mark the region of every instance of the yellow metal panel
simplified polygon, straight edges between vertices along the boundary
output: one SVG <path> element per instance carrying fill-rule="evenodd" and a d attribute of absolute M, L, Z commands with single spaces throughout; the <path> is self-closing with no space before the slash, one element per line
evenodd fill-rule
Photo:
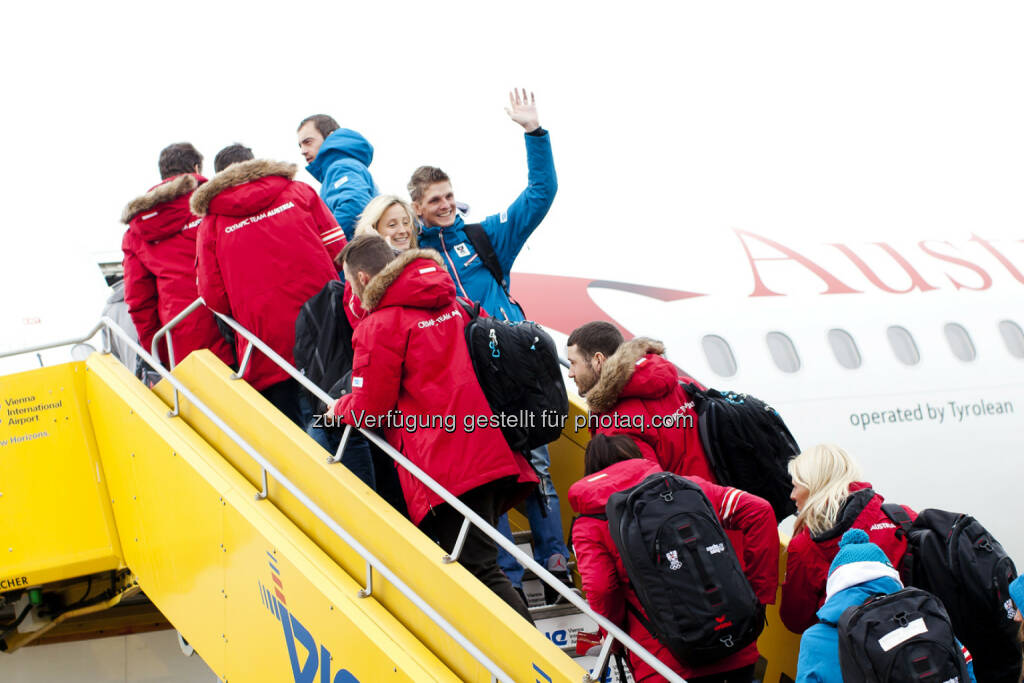
<path fill-rule="evenodd" d="M 801 636 L 790 631 L 783 625 L 779 613 L 779 606 L 781 598 L 781 586 L 785 576 L 787 557 L 788 538 L 780 534 L 781 540 L 779 573 L 780 581 L 775 604 L 767 607 L 766 614 L 767 625 L 758 640 L 759 650 L 768 663 L 763 681 L 782 680 L 780 676 L 784 673 L 792 680 L 796 680 L 797 664 Z"/>
<path fill-rule="evenodd" d="M 244 382 L 229 380 L 231 371 L 207 351 L 193 353 L 176 367 L 174 374 L 342 526 L 347 529 L 517 681 L 580 681 L 585 671 L 575 663 L 459 565 L 441 563 L 442 551 L 341 465 L 326 465 L 327 453 Z M 489 682 L 491 676 L 396 589 L 378 577 L 374 585 L 374 596 L 463 680 Z M 354 578 L 361 582 L 365 572 L 363 560 L 271 478 L 269 489 L 271 501 Z M 182 417 L 254 485 L 260 480 L 260 468 L 192 406 L 182 402 Z M 158 391 L 169 404 L 172 396 L 168 386 L 158 386 Z"/>
<path fill-rule="evenodd" d="M 166 405 L 133 378 L 124 376 L 113 359 L 94 355 L 89 361 L 88 389 L 97 437 L 105 467 L 111 472 L 110 485 L 118 525 L 138 536 L 126 537 L 126 559 L 147 594 L 223 681 L 397 681 L 458 680 L 373 598 L 355 597 L 360 587 L 268 502 L 254 500 L 255 489 L 180 419 L 168 419 Z"/>
<path fill-rule="evenodd" d="M 0 377 L 0 587 L 1 592 L 121 567 L 120 546 L 86 404 L 84 363 L 76 362 Z"/>

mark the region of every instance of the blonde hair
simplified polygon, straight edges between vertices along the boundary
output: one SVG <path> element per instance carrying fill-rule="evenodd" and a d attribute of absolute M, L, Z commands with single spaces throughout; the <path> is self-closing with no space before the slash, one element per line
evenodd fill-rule
<path fill-rule="evenodd" d="M 860 480 L 862 476 L 859 467 L 843 449 L 833 444 L 818 444 L 794 457 L 787 466 L 794 484 L 808 488 L 808 496 L 797 517 L 796 528 L 806 526 L 812 535 L 823 533 L 835 525 L 841 506 L 850 494 L 849 489 L 850 484 Z"/>
<path fill-rule="evenodd" d="M 409 203 L 394 195 L 379 195 L 371 200 L 366 206 L 359 218 L 354 231 L 354 236 L 367 235 L 378 235 L 377 225 L 384 213 L 395 204 L 401 205 L 409 217 L 411 234 L 410 245 L 412 249 L 418 248 L 418 219 Z"/>

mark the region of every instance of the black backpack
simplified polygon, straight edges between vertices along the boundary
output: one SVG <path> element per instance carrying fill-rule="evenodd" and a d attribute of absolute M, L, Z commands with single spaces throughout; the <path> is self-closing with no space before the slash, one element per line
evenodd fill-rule
<path fill-rule="evenodd" d="M 905 588 L 897 592 L 872 596 L 862 604 L 846 608 L 838 623 L 839 658 L 843 681 L 868 683 L 966 683 L 970 681 L 962 649 L 957 642 L 949 617 L 941 601 L 929 593 L 916 588 Z"/>
<path fill-rule="evenodd" d="M 344 283 L 337 280 L 331 280 L 315 295 L 302 305 L 296 321 L 296 339 L 294 351 L 295 366 L 311 381 L 334 398 L 339 397 L 351 372 L 353 357 L 352 339 L 353 331 L 344 309 L 343 297 Z"/>
<path fill-rule="evenodd" d="M 568 399 L 554 340 L 535 322 L 508 322 L 481 316 L 479 304 L 471 306 L 459 298 L 459 304 L 468 317 L 465 327 L 465 335 L 475 374 L 494 415 L 501 420 L 501 431 L 512 450 L 524 453 L 558 439 L 568 416 Z"/>
<path fill-rule="evenodd" d="M 979 681 L 998 683 L 1018 683 L 1021 671 L 1021 652 L 1019 638 L 1019 624 L 1013 621 L 1015 611 L 1009 592 L 1009 584 L 1018 576 L 1014 564 L 1002 547 L 980 523 L 969 515 L 933 509 L 923 510 L 912 523 L 904 508 L 886 503 L 881 509 L 907 535 L 908 547 L 899 566 L 903 582 L 930 592 L 940 599 L 948 612 L 955 633 L 971 653 L 976 676 Z"/>
<path fill-rule="evenodd" d="M 764 609 L 744 574 L 741 564 L 710 502 L 697 484 L 675 474 L 664 472 L 651 475 L 633 488 L 612 494 L 606 506 L 609 529 L 633 587 L 646 614 L 634 613 L 648 631 L 667 647 L 678 660 L 691 666 L 714 662 L 739 651 L 757 639 L 765 624 Z"/>
<path fill-rule="evenodd" d="M 796 441 L 775 409 L 751 395 L 720 391 L 710 388 L 704 391 L 692 383 L 682 385 L 694 403 L 694 410 L 698 416 L 698 430 L 705 454 L 719 483 L 746 491 L 763 498 L 771 504 L 777 522 L 797 511 L 791 498 L 792 481 L 787 469 L 789 460 L 800 452 Z"/>

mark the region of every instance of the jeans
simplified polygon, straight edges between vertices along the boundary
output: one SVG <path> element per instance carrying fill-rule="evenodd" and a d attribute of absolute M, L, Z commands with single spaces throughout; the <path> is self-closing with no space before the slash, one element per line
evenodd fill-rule
<path fill-rule="evenodd" d="M 346 467 L 370 488 L 376 490 L 376 479 L 373 459 L 371 455 L 369 441 L 359 432 L 354 427 L 350 433 L 349 438 L 340 463 Z M 307 434 L 311 437 L 326 450 L 334 455 L 339 447 L 344 429 L 335 427 L 329 428 L 315 426 L 311 419 L 306 430 Z"/>
<path fill-rule="evenodd" d="M 340 462 L 408 519 L 408 511 L 393 459 L 353 428 Z M 323 428 L 314 426 L 311 419 L 306 431 L 316 442 L 333 455 L 337 452 L 344 428 Z"/>
<path fill-rule="evenodd" d="M 549 474 L 550 456 L 547 446 L 542 446 L 531 451 L 531 462 L 540 479 L 539 492 L 547 494 L 547 504 L 546 517 L 538 496 L 532 495 L 526 500 L 526 512 L 533 538 L 533 553 L 535 561 L 547 569 L 547 560 L 556 553 L 562 554 L 567 560 L 570 554 L 563 537 L 559 499 Z M 498 559 L 499 566 L 515 587 L 521 586 L 524 569 L 506 550 L 499 548 Z M 502 515 L 498 521 L 497 528 L 507 539 L 513 540 L 507 515 Z"/>
<path fill-rule="evenodd" d="M 507 577 L 497 566 L 497 544 L 473 525 L 468 534 L 459 557 L 457 561 L 527 620 L 531 625 L 533 621 L 526 605 Z M 513 484 L 513 478 L 509 477 L 497 481 L 493 481 L 465 492 L 457 498 L 493 526 L 497 520 L 499 510 L 503 508 L 510 488 Z M 448 504 L 442 504 L 433 508 L 419 525 L 422 531 L 438 541 L 446 552 L 451 552 L 455 546 L 464 518 Z"/>
<path fill-rule="evenodd" d="M 305 392 L 297 380 L 291 378 L 268 386 L 259 392 L 282 413 L 303 429 L 308 422 L 309 416 L 309 403 Z"/>

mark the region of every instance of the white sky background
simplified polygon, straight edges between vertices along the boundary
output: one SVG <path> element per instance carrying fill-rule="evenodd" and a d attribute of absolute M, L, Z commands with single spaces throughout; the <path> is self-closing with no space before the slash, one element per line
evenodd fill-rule
<path fill-rule="evenodd" d="M 434 2 L 299 3 L 265 9 L 252 3 L 8 3 L 0 13 L 0 57 L 4 63 L 0 150 L 4 150 L 2 251 L 6 267 L 42 268 L 53 250 L 67 245 L 86 256 L 120 248 L 122 205 L 158 181 L 157 152 L 169 142 L 190 140 L 204 152 L 209 177 L 217 149 L 238 140 L 260 156 L 299 163 L 298 179 L 312 182 L 296 149 L 295 126 L 307 114 L 325 112 L 367 136 L 377 149 L 372 170 L 382 192 L 403 192 L 408 175 L 421 162 L 442 166 L 453 177 L 457 198 L 471 203 L 475 219 L 506 207 L 526 183 L 522 131 L 502 111 L 509 87 L 523 85 L 536 91 L 542 125 L 550 129 L 561 188 L 553 209 L 517 263 L 516 270 L 609 278 L 699 290 L 712 265 L 700 247 L 728 249 L 745 277 L 739 289 L 749 293 L 749 274 L 731 226 L 793 241 L 792 246 L 833 241 L 965 239 L 971 231 L 1022 238 L 1024 5 L 1015 3 L 887 2 L 546 3 Z M 683 274 L 681 258 L 695 270 Z"/>

